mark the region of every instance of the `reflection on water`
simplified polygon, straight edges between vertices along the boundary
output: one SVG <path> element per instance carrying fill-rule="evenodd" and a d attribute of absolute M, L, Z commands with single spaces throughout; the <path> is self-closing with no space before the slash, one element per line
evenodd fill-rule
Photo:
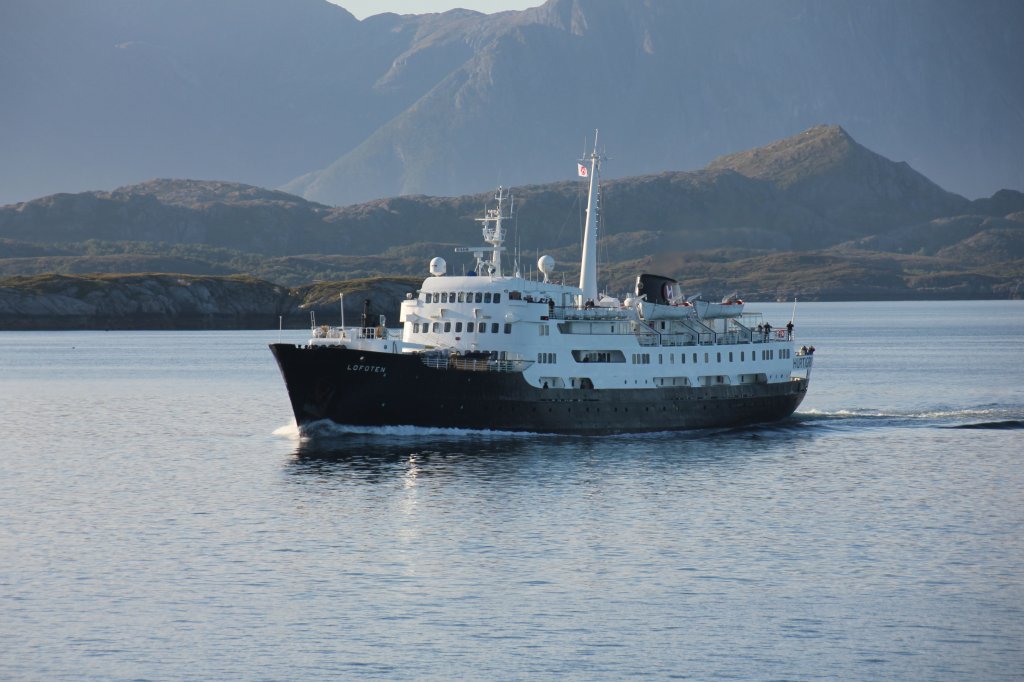
<path fill-rule="evenodd" d="M 868 408 L 827 413 L 818 411 L 799 412 L 779 422 L 741 427 L 596 437 L 393 427 L 352 431 L 324 421 L 291 434 L 296 441 L 293 464 L 301 468 L 329 464 L 383 468 L 415 456 L 419 461 L 460 462 L 469 469 L 517 466 L 536 457 L 548 458 L 551 465 L 563 457 L 576 462 L 586 461 L 613 467 L 634 464 L 647 465 L 666 458 L 677 464 L 696 461 L 710 462 L 741 457 L 745 451 L 770 452 L 777 449 L 786 451 L 798 445 L 813 446 L 814 441 L 832 432 L 858 432 L 891 428 L 1024 429 L 1024 417 L 1015 409 L 982 406 L 975 409 L 951 411 L 881 411 Z"/>
<path fill-rule="evenodd" d="M 666 468 L 677 473 L 688 468 L 739 467 L 748 456 L 791 452 L 795 444 L 814 438 L 814 429 L 797 418 L 776 424 L 758 427 L 596 437 L 553 435 L 521 435 L 474 432 L 403 434 L 352 433 L 320 428 L 299 439 L 287 468 L 289 474 L 343 475 L 369 483 L 390 480 L 414 468 L 419 476 L 473 478 L 491 481 L 519 477 L 564 477 L 569 480 L 582 469 L 594 474 L 629 471 L 641 476 L 660 476 Z"/>

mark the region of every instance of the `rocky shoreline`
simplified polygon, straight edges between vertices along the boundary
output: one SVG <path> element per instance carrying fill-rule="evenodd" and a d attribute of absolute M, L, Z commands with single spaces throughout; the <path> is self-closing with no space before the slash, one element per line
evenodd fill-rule
<path fill-rule="evenodd" d="M 398 320 L 398 303 L 407 292 L 417 289 L 418 281 L 402 278 L 376 278 L 325 283 L 292 288 L 245 276 L 202 276 L 167 274 L 125 274 L 121 275 L 40 275 L 0 279 L 0 330 L 76 330 L 151 329 L 158 330 L 227 329 L 275 329 L 280 324 L 289 329 L 309 326 L 311 315 L 335 325 L 340 320 L 339 295 L 343 293 L 347 324 L 357 324 L 366 299 L 370 301 L 369 312 L 375 324 L 382 314 L 393 324 Z"/>
<path fill-rule="evenodd" d="M 343 300 L 347 325 L 358 324 L 365 300 L 369 302 L 369 313 L 375 325 L 382 314 L 389 326 L 397 326 L 400 301 L 419 288 L 421 278 L 385 277 L 320 283 L 290 288 L 247 276 L 202 276 L 175 274 L 65 275 L 59 274 L 0 278 L 0 331 L 77 330 L 152 330 L 245 329 L 308 328 L 314 319 L 330 324 L 340 323 L 339 303 Z M 803 288 L 799 300 L 937 300 L 1021 298 L 1024 292 L 993 289 L 988 281 L 966 290 L 958 278 L 950 282 L 927 281 L 928 286 L 900 290 L 897 295 L 887 296 L 880 290 L 834 290 L 815 297 L 807 287 Z M 766 289 L 758 295 L 748 290 L 745 297 L 751 300 L 774 300 L 780 296 Z"/>

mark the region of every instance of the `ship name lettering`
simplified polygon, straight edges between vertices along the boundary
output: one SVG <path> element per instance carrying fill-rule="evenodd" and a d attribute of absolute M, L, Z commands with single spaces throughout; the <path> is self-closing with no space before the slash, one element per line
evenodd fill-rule
<path fill-rule="evenodd" d="M 352 364 L 348 364 L 346 368 L 349 371 L 354 371 L 376 373 L 385 373 L 385 367 L 374 365 Z"/>

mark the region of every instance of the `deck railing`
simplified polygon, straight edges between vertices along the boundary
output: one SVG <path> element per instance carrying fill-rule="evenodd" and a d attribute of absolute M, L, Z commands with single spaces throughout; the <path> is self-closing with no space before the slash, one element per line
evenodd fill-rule
<path fill-rule="evenodd" d="M 466 371 L 491 372 L 522 372 L 534 363 L 530 361 L 518 359 L 508 360 L 494 360 L 487 358 L 477 358 L 451 355 L 421 354 L 420 359 L 423 364 L 434 369 L 446 369 Z"/>

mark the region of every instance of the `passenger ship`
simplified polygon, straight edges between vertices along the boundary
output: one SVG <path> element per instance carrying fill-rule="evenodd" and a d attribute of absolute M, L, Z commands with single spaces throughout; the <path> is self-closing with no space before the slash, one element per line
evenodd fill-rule
<path fill-rule="evenodd" d="M 324 419 L 346 427 L 408 426 L 546 433 L 597 434 L 662 431 L 745 425 L 779 420 L 792 414 L 807 393 L 814 348 L 796 348 L 791 329 L 775 330 L 734 296 L 718 303 L 682 298 L 673 279 L 646 274 L 638 275 L 635 293 L 622 299 L 598 295 L 596 189 L 600 160 L 596 147 L 579 170 L 590 182 L 579 287 L 552 282 L 554 260 L 542 255 L 537 266 L 543 277 L 525 278 L 514 263 L 512 275 L 504 272 L 506 224 L 511 215 L 509 196 L 499 187 L 495 208 L 487 209 L 482 219 L 485 248 L 456 250 L 474 253 L 475 268 L 464 275 L 449 275 L 444 258 L 434 258 L 421 288 L 401 303 L 400 330 L 370 324 L 365 315 L 357 327 L 313 327 L 312 338 L 304 345 L 276 343 L 270 346 L 285 380 L 295 418 L 301 428 Z"/>

